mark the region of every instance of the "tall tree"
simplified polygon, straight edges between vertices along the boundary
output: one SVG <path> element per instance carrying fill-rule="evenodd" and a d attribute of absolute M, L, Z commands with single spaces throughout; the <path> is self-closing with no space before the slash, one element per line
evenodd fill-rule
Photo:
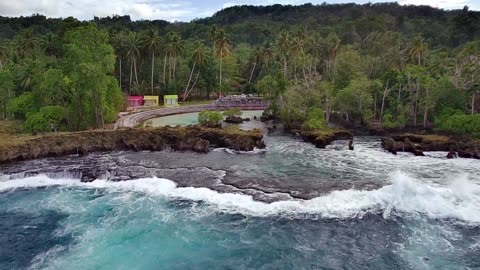
<path fill-rule="evenodd" d="M 154 74 L 155 58 L 155 54 L 159 49 L 162 43 L 162 40 L 157 30 L 152 29 L 146 31 L 143 37 L 143 42 L 146 48 L 151 54 L 151 93 L 153 96 L 154 92 Z"/>
<path fill-rule="evenodd" d="M 113 33 L 110 42 L 114 48 L 118 59 L 119 65 L 119 84 L 121 91 L 122 89 L 122 78 L 123 68 L 122 70 L 123 57 L 125 54 L 125 47 L 126 49 L 125 42 L 125 34 L 122 32 Z"/>
<path fill-rule="evenodd" d="M 409 56 L 413 63 L 417 63 L 415 64 L 420 65 L 424 64 L 427 51 L 428 51 L 428 43 L 426 43 L 422 37 L 418 36 L 416 36 L 409 50 Z"/>
<path fill-rule="evenodd" d="M 130 61 L 130 91 L 131 93 L 133 76 L 134 74 L 136 84 L 138 84 L 137 64 L 137 60 L 140 58 L 142 45 L 142 41 L 139 35 L 135 32 L 130 32 L 126 37 L 125 42 L 126 54 Z"/>
<path fill-rule="evenodd" d="M 210 41 L 213 43 L 213 56 L 215 59 L 216 45 L 217 36 L 219 32 L 219 28 L 214 24 L 211 28 L 209 34 Z"/>
<path fill-rule="evenodd" d="M 257 66 L 262 60 L 263 56 L 263 52 L 264 52 L 261 48 L 257 47 L 254 51 L 252 57 L 253 62 L 252 67 L 249 78 L 248 82 L 251 83 L 255 70 Z"/>
<path fill-rule="evenodd" d="M 26 30 L 21 36 L 19 41 L 18 42 L 18 50 L 19 54 L 23 57 L 27 56 L 30 53 L 40 47 L 40 42 L 38 38 L 34 35 L 32 30 Z"/>
<path fill-rule="evenodd" d="M 220 86 L 219 92 L 219 96 L 223 95 L 222 94 L 222 71 L 223 61 L 224 57 L 228 55 L 230 52 L 230 40 L 224 30 L 220 30 L 218 33 L 216 41 L 217 57 L 221 58 L 220 59 L 219 83 L 219 88 Z"/>
<path fill-rule="evenodd" d="M 202 43 L 198 42 L 195 42 L 194 49 L 191 56 L 191 60 L 192 66 L 188 81 L 185 89 L 183 97 L 184 102 L 195 85 L 195 82 L 191 89 L 189 91 L 189 87 L 196 67 L 204 64 L 206 60 L 205 48 Z M 200 70 L 199 70 L 197 75 L 197 79 L 200 72 Z"/>
<path fill-rule="evenodd" d="M 284 78 L 287 78 L 288 72 L 287 62 L 288 56 L 290 52 L 291 47 L 290 42 L 290 36 L 288 32 L 282 32 L 276 41 L 276 51 L 279 56 L 283 61 L 283 68 Z"/>
<path fill-rule="evenodd" d="M 461 52 L 453 59 L 454 65 L 453 69 L 452 80 L 455 86 L 465 91 L 466 94 L 470 95 L 470 113 L 474 114 L 476 110 L 476 101 L 477 97 L 476 95 L 479 90 L 480 86 L 480 42 L 473 42 L 465 45 Z"/>

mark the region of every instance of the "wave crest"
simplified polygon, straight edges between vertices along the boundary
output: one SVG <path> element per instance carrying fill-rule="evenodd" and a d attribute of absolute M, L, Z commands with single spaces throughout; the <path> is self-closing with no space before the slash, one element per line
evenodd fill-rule
<path fill-rule="evenodd" d="M 97 180 L 90 183 L 83 183 L 75 179 L 52 179 L 44 175 L 40 175 L 18 179 L 13 179 L 0 182 L 0 192 L 20 188 L 33 188 L 51 186 L 61 186 L 85 188 L 104 189 L 113 192 L 139 192 L 154 196 L 162 196 L 168 199 L 183 199 L 206 202 L 208 206 L 217 211 L 229 213 L 235 213 L 252 216 L 266 216 L 279 215 L 292 218 L 297 218 L 317 216 L 321 218 L 346 218 L 361 217 L 367 213 L 382 213 L 385 218 L 394 215 L 425 215 L 431 218 L 451 218 L 467 223 L 480 224 L 480 186 L 468 179 L 466 175 L 457 177 L 447 185 L 436 184 L 417 181 L 404 173 L 396 172 L 391 175 L 391 184 L 376 190 L 351 190 L 334 191 L 326 195 L 308 200 L 290 200 L 268 203 L 256 201 L 249 195 L 228 193 L 221 193 L 207 188 L 179 187 L 171 180 L 159 178 L 147 178 L 117 182 L 105 180 Z"/>

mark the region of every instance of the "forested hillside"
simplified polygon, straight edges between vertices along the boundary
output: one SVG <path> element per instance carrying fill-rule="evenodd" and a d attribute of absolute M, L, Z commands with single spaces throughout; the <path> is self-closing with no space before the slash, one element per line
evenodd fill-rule
<path fill-rule="evenodd" d="M 18 18 L 0 17 L 0 117 L 25 119 L 28 131 L 75 130 L 101 127 L 114 120 L 123 102 L 121 94 L 182 94 L 186 99 L 212 97 L 220 93 L 259 93 L 272 100 L 272 112 L 289 125 L 309 127 L 323 126 L 332 121 L 332 112 L 338 121 L 354 126 L 366 126 L 374 123 L 386 128 L 423 127 L 480 136 L 480 121 L 477 101 L 480 90 L 480 12 L 464 10 L 447 11 L 425 6 L 401 6 L 395 3 L 357 5 L 353 4 L 285 6 L 277 5 L 263 7 L 247 6 L 227 8 L 210 17 L 189 22 L 133 21 L 127 16 L 96 18 L 90 22 L 79 21 L 73 18 L 49 19 L 41 15 Z"/>

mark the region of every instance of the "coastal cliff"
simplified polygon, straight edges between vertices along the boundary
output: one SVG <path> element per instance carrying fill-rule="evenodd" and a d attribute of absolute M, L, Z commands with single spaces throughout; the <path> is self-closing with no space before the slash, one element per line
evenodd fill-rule
<path fill-rule="evenodd" d="M 168 149 L 180 151 L 191 151 L 205 153 L 209 151 L 210 146 L 224 147 L 240 151 L 250 151 L 256 148 L 265 148 L 262 130 L 244 131 L 234 127 L 224 128 L 207 128 L 196 126 L 186 127 L 167 127 L 109 130 L 96 130 L 77 132 L 55 133 L 36 136 L 23 136 L 0 144 L 0 163 L 47 157 L 63 156 L 73 154 L 78 154 L 82 155 L 97 151 L 129 150 L 140 151 L 146 150 L 157 151 Z"/>

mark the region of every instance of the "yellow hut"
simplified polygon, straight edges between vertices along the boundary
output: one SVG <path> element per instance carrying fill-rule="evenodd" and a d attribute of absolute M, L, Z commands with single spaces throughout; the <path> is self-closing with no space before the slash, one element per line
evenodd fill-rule
<path fill-rule="evenodd" d="M 159 97 L 157 96 L 144 96 L 144 106 L 159 106 Z"/>

